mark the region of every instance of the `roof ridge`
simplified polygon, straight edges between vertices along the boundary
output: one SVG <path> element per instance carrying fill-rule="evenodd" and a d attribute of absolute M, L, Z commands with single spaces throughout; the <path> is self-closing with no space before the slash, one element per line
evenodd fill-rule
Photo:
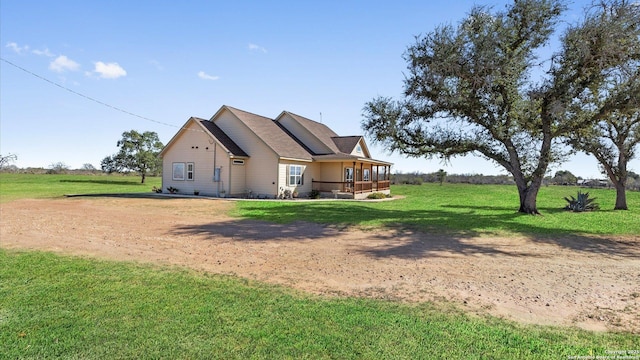
<path fill-rule="evenodd" d="M 328 126 L 321 122 L 314 120 L 298 114 L 292 112 L 287 110 L 282 111 L 291 115 L 316 123 L 324 126 Z"/>
<path fill-rule="evenodd" d="M 273 119 L 226 105 L 222 107 L 227 110 L 234 116 L 252 132 L 269 148 L 279 157 L 292 158 L 304 160 L 312 160 L 312 153 L 308 151 L 305 147 L 301 146 L 298 140 L 283 130 L 278 122 Z"/>
<path fill-rule="evenodd" d="M 244 110 L 227 105 L 223 105 L 223 107 L 225 107 L 233 111 L 238 111 L 247 114 L 260 117 L 263 118 L 273 121 L 275 121 L 275 120 L 269 117 Z"/>

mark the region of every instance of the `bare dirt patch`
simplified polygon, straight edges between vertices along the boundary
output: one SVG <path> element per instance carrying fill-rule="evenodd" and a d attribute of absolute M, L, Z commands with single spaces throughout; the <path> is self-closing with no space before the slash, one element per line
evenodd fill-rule
<path fill-rule="evenodd" d="M 605 238 L 601 237 L 468 237 L 453 235 L 436 235 L 406 230 L 374 230 L 346 229 L 303 222 L 283 225 L 229 217 L 225 213 L 235 205 L 231 202 L 205 199 L 69 198 L 49 200 L 21 200 L 0 204 L 0 246 L 9 249 L 35 249 L 118 260 L 128 260 L 185 266 L 213 273 L 230 274 L 287 286 L 318 294 L 377 297 L 412 302 L 444 299 L 476 313 L 488 313 L 526 323 L 563 325 L 575 325 L 586 329 L 640 332 L 640 237 Z"/>

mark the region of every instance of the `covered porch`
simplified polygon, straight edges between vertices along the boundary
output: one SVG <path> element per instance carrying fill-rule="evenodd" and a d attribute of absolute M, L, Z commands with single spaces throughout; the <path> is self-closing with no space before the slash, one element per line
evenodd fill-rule
<path fill-rule="evenodd" d="M 390 195 L 390 177 L 391 163 L 370 159 L 358 158 L 356 159 L 350 158 L 348 159 L 324 159 L 321 161 L 321 179 L 312 179 L 312 189 L 320 192 L 322 197 L 328 197 L 358 199 L 363 199 L 372 193 L 378 192 Z"/>

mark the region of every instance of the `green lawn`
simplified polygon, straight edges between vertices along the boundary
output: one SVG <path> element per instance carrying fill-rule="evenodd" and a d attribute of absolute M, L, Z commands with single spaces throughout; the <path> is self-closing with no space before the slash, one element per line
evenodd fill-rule
<path fill-rule="evenodd" d="M 640 235 L 640 192 L 627 192 L 629 211 L 612 211 L 615 201 L 615 190 L 603 189 L 589 189 L 590 195 L 597 198 L 602 210 L 588 213 L 574 213 L 561 210 L 567 204 L 563 197 L 571 195 L 576 196 L 577 187 L 553 186 L 541 188 L 537 204 L 543 216 L 524 215 L 517 212 L 519 201 L 516 187 L 504 185 L 436 184 L 392 186 L 392 194 L 407 196 L 403 199 L 384 202 L 341 201 L 329 202 L 264 202 L 248 201 L 239 203 L 234 215 L 273 222 L 285 223 L 300 220 L 329 224 L 352 225 L 366 227 L 391 226 L 409 226 L 425 231 L 453 232 L 471 236 L 497 234 L 536 234 L 550 236 L 566 234 L 599 235 L 615 234 L 620 235 Z"/>
<path fill-rule="evenodd" d="M 576 355 L 606 355 L 607 350 L 640 349 L 640 339 L 637 335 L 609 333 L 598 334 L 573 329 L 519 325 L 489 317 L 470 316 L 445 305 L 424 304 L 413 306 L 384 301 L 351 298 L 335 299 L 315 297 L 234 277 L 203 274 L 191 271 L 60 256 L 47 253 L 6 251 L 0 250 L 0 358 L 80 358 L 84 359 L 123 358 L 202 358 L 241 359 L 255 358 L 422 359 L 440 358 L 465 359 L 475 358 L 532 359 L 565 358 Z"/>
<path fill-rule="evenodd" d="M 424 358 L 470 358 L 539 359 L 607 355 L 607 350 L 640 349 L 640 336 L 627 333 L 593 333 L 570 328 L 521 325 L 495 318 L 467 315 L 447 303 L 411 305 L 377 300 L 349 298 L 331 299 L 307 295 L 283 288 L 233 277 L 204 274 L 191 271 L 121 262 L 109 262 L 35 252 L 0 250 L 0 359 L 29 358 L 321 358 Z M 516 214 L 517 194 L 513 186 L 443 185 L 425 184 L 421 186 L 393 186 L 393 194 L 406 195 L 406 199 L 386 202 L 271 202 L 239 201 L 234 215 L 276 222 L 303 220 L 349 226 L 375 227 L 404 226 L 456 234 L 480 235 L 494 233 L 541 234 L 555 236 L 568 233 L 637 235 L 640 231 L 640 193 L 628 193 L 630 211 L 612 211 L 615 194 L 612 190 L 593 190 L 604 210 L 591 213 L 576 214 L 560 211 L 564 204 L 563 196 L 575 194 L 577 188 L 549 187 L 542 190 L 538 204 L 544 216 L 529 216 Z M 57 197 L 70 193 L 106 193 L 147 192 L 161 181 L 154 177 L 141 186 L 137 177 L 57 175 L 22 175 L 0 174 L 0 197 L 2 202 L 23 198 Z"/>
<path fill-rule="evenodd" d="M 124 193 L 150 192 L 153 186 L 161 187 L 161 177 L 147 177 L 145 184 L 140 184 L 141 178 L 137 176 L 103 175 L 85 175 L 23 174 L 0 173 L 0 203 L 21 198 L 43 198 L 60 197 L 66 194 Z"/>

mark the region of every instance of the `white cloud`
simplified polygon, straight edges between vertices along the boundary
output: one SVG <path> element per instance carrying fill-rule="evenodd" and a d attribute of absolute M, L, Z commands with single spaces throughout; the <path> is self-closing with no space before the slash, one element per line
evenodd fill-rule
<path fill-rule="evenodd" d="M 23 52 L 28 51 L 29 47 L 28 45 L 21 47 L 16 43 L 14 42 L 10 42 L 8 43 L 7 43 L 6 47 L 11 49 L 17 53 L 20 54 Z"/>
<path fill-rule="evenodd" d="M 118 63 L 104 63 L 99 61 L 95 63 L 95 67 L 94 72 L 99 74 L 100 78 L 110 79 L 114 79 L 128 75 L 127 73 Z"/>
<path fill-rule="evenodd" d="M 251 43 L 248 45 L 248 49 L 251 51 L 261 51 L 259 52 L 267 53 L 266 47 L 265 49 L 264 47 Z"/>
<path fill-rule="evenodd" d="M 52 53 L 51 53 L 49 49 L 47 48 L 43 49 L 45 50 L 40 50 L 36 49 L 32 50 L 32 53 L 36 55 L 49 57 L 53 57 L 56 55 Z"/>
<path fill-rule="evenodd" d="M 49 68 L 50 69 L 56 72 L 72 71 L 78 70 L 81 66 L 79 64 L 63 55 L 59 55 L 55 60 L 50 63 Z"/>
<path fill-rule="evenodd" d="M 202 71 L 201 71 L 197 74 L 199 78 L 207 80 L 218 80 L 219 78 L 219 76 L 215 76 L 209 75 Z"/>

